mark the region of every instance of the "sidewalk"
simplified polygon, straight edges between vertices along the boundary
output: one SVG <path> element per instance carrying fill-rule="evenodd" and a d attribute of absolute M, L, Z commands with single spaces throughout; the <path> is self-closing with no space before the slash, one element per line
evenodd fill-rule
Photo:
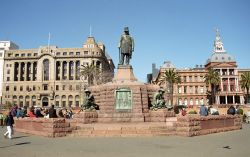
<path fill-rule="evenodd" d="M 220 133 L 194 137 L 177 137 L 173 136 L 153 137 L 111 138 L 93 138 L 73 137 L 49 138 L 25 134 L 19 133 L 15 133 L 13 140 L 5 139 L 2 134 L 5 132 L 6 128 L 0 128 L 1 135 L 0 138 L 0 157 L 14 157 L 18 156 L 23 157 L 74 157 L 96 157 L 94 156 L 103 157 L 161 157 L 165 156 L 172 157 L 170 156 L 181 157 L 185 156 L 198 157 L 219 157 L 223 156 L 232 157 L 238 156 L 243 157 L 249 156 L 250 152 L 249 146 L 250 144 L 250 125 L 244 124 L 242 130 Z"/>

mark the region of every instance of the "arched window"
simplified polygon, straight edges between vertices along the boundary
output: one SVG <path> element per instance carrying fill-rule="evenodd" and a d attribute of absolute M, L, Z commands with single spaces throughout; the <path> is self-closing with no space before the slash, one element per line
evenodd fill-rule
<path fill-rule="evenodd" d="M 46 59 L 43 61 L 43 79 L 45 80 L 49 80 L 49 61 L 50 60 Z"/>

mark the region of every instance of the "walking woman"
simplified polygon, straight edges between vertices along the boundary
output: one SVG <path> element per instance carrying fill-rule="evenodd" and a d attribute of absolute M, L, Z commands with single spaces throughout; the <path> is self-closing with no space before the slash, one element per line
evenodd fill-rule
<path fill-rule="evenodd" d="M 5 123 L 7 127 L 7 131 L 4 135 L 7 139 L 7 134 L 8 136 L 8 138 L 11 139 L 12 137 L 13 132 L 14 134 L 13 129 L 14 120 L 12 115 L 10 111 L 5 120 Z"/>

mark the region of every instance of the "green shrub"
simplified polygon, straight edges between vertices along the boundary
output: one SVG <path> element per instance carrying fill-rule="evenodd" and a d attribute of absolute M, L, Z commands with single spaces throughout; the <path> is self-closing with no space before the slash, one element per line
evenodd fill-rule
<path fill-rule="evenodd" d="M 242 115 L 243 115 L 243 109 L 239 108 L 241 109 L 237 109 L 237 114 Z"/>
<path fill-rule="evenodd" d="M 187 113 L 190 114 L 196 114 L 198 113 L 194 110 L 191 110 Z"/>

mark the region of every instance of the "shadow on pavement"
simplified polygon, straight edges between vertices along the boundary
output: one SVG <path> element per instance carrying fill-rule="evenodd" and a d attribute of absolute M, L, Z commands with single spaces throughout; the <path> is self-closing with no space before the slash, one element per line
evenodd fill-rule
<path fill-rule="evenodd" d="M 18 137 L 14 137 L 11 139 L 16 139 L 26 137 L 30 137 L 28 136 L 16 136 Z"/>
<path fill-rule="evenodd" d="M 20 142 L 22 143 L 13 144 L 15 145 L 4 146 L 0 147 L 1 148 L 5 148 L 14 146 L 19 145 L 31 144 L 31 142 Z"/>

